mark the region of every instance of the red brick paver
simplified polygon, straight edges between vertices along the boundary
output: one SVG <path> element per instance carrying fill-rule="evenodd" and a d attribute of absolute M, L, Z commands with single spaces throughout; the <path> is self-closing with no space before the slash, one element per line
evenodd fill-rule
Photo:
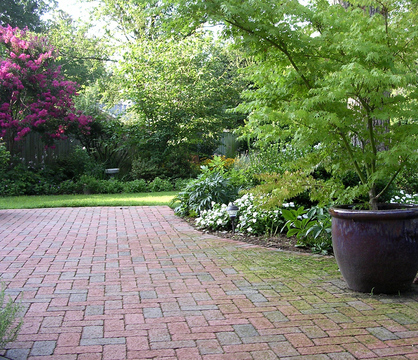
<path fill-rule="evenodd" d="M 418 290 L 416 284 L 409 293 L 393 296 L 380 296 L 354 293 L 348 289 L 335 270 L 306 275 L 302 264 L 307 255 L 295 255 L 202 234 L 174 215 L 169 207 L 105 207 L 99 208 L 70 208 L 23 210 L 0 210 L 0 274 L 10 296 L 19 299 L 24 308 L 24 324 L 16 341 L 7 345 L 4 355 L 13 360 L 31 359 L 80 360 L 189 359 L 197 360 L 248 359 L 418 359 Z M 281 271 L 297 261 L 301 269 L 292 276 L 281 275 Z"/>

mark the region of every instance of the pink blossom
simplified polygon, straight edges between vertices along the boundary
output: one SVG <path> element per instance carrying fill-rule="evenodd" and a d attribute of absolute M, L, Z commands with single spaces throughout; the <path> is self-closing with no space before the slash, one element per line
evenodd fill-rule
<path fill-rule="evenodd" d="M 1 93 L 0 104 L 0 133 L 2 137 L 8 130 L 13 128 L 16 132 L 15 140 L 20 140 L 29 132 L 41 128 L 44 133 L 43 137 L 51 141 L 65 138 L 69 128 L 68 124 L 77 123 L 82 132 L 88 133 L 91 118 L 80 114 L 74 114 L 74 106 L 72 96 L 76 95 L 77 84 L 69 81 L 65 81 L 60 72 L 60 67 L 54 65 L 55 55 L 55 49 L 49 45 L 45 38 L 37 37 L 16 28 L 0 26 L 0 44 L 4 44 L 9 54 L 9 58 L 0 60 L 0 83 L 3 88 Z"/>

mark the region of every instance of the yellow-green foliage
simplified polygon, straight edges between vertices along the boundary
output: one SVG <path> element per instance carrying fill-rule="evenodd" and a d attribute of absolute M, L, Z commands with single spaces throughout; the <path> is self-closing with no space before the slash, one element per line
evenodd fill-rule
<path fill-rule="evenodd" d="M 316 179 L 310 174 L 309 174 L 300 170 L 299 171 L 291 172 L 287 171 L 282 174 L 272 173 L 274 174 L 262 174 L 258 176 L 263 183 L 251 189 L 251 193 L 257 196 L 263 203 L 263 207 L 270 208 L 280 207 L 285 201 L 293 198 L 309 190 L 310 199 L 322 203 L 329 203 L 335 193 L 342 191 L 342 185 L 332 180 L 326 181 L 320 179 Z"/>
<path fill-rule="evenodd" d="M 223 171 L 231 169 L 234 166 L 235 160 L 234 158 L 227 158 L 227 157 L 223 155 L 219 156 L 215 154 L 212 158 L 206 159 L 202 161 L 201 165 L 206 166 L 211 170 L 217 170 L 222 172 Z"/>

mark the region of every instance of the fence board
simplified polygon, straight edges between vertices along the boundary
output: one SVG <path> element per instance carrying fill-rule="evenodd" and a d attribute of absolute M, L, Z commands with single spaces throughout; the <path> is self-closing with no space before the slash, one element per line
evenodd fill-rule
<path fill-rule="evenodd" d="M 70 138 L 63 140 L 56 141 L 55 148 L 45 148 L 44 144 L 41 140 L 41 136 L 37 133 L 31 132 L 18 144 L 21 149 L 21 155 L 22 161 L 27 165 L 32 165 L 36 166 L 44 164 L 48 165 L 54 162 L 57 158 L 61 157 L 66 157 L 79 143 L 78 141 Z"/>

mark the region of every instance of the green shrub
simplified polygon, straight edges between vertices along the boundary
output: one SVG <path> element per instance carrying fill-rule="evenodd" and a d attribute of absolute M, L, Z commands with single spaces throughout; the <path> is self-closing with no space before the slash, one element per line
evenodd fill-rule
<path fill-rule="evenodd" d="M 153 181 L 149 183 L 148 187 L 151 192 L 157 192 L 168 191 L 172 191 L 173 189 L 173 185 L 169 180 L 158 178 L 160 177 L 156 177 Z"/>
<path fill-rule="evenodd" d="M 120 181 L 116 179 L 111 179 L 109 180 L 100 180 L 99 183 L 98 193 L 105 194 L 113 194 L 122 193 L 124 189 L 124 184 Z"/>
<path fill-rule="evenodd" d="M 92 176 L 88 175 L 83 175 L 80 177 L 79 184 L 81 185 L 82 191 L 86 194 L 93 194 L 100 193 L 100 184 L 99 180 Z"/>
<path fill-rule="evenodd" d="M 12 166 L 4 172 L 0 172 L 0 181 L 2 185 L 1 189 L 2 195 L 16 196 L 21 195 L 36 195 L 38 190 L 39 184 L 44 180 L 41 176 L 33 167 L 27 166 L 20 162 L 20 160 L 16 158 L 16 165 Z"/>
<path fill-rule="evenodd" d="M 66 180 L 62 182 L 61 182 L 58 187 L 58 193 L 61 194 L 75 194 L 80 193 L 82 192 L 82 188 L 79 183 L 75 182 L 72 180 Z"/>
<path fill-rule="evenodd" d="M 189 179 L 177 179 L 175 180 L 174 189 L 175 190 L 181 191 L 182 190 L 190 183 L 192 179 L 188 178 Z"/>
<path fill-rule="evenodd" d="M 136 180 L 125 182 L 123 185 L 124 187 L 123 191 L 127 193 L 138 193 L 150 191 L 148 189 L 148 185 L 145 179 L 137 179 Z"/>
<path fill-rule="evenodd" d="M 0 183 L 0 195 L 5 196 L 17 196 L 26 194 L 26 184 L 23 182 L 17 181 L 19 182 L 13 182 L 15 181 L 6 178 L 6 179 L 3 178 Z"/>
<path fill-rule="evenodd" d="M 55 195 L 61 193 L 59 192 L 60 190 L 59 185 L 54 184 L 44 180 L 40 180 L 39 183 L 34 185 L 34 194 L 37 195 Z"/>

